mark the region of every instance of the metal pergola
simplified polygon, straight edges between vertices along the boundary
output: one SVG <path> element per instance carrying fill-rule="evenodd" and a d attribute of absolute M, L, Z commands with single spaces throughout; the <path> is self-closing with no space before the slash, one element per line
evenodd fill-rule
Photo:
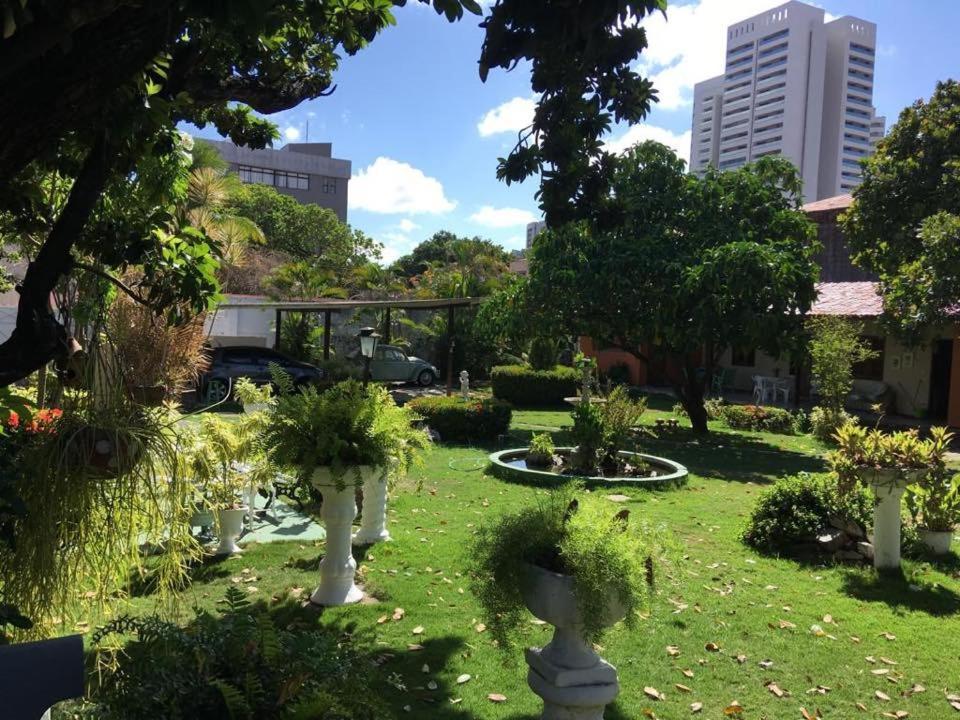
<path fill-rule="evenodd" d="M 415 310 L 447 310 L 448 356 L 446 386 L 448 396 L 452 391 L 453 378 L 454 322 L 456 309 L 478 305 L 482 298 L 462 298 L 408 299 L 366 300 L 346 300 L 334 299 L 315 301 L 287 301 L 244 303 L 228 302 L 219 304 L 218 309 L 246 309 L 275 310 L 275 330 L 274 349 L 279 349 L 282 318 L 283 312 L 324 313 L 323 360 L 329 359 L 330 353 L 331 326 L 332 313 L 337 312 L 370 309 L 385 309 L 385 314 L 382 333 L 384 343 L 390 344 L 391 334 L 391 312 L 392 308 Z"/>

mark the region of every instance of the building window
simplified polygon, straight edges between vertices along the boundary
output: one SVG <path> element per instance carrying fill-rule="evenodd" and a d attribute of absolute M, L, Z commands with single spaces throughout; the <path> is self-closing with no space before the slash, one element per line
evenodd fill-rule
<path fill-rule="evenodd" d="M 755 348 L 750 348 L 734 347 L 731 351 L 731 365 L 737 367 L 755 367 L 755 358 L 756 352 Z"/>
<path fill-rule="evenodd" d="M 322 189 L 323 193 L 328 194 L 337 194 L 337 179 L 330 177 L 323 177 L 322 185 Z"/>
<path fill-rule="evenodd" d="M 279 188 L 300 189 L 304 190 L 309 189 L 309 176 L 305 174 L 247 166 L 238 166 L 238 174 L 242 182 L 271 185 Z"/>
<path fill-rule="evenodd" d="M 858 363 L 853 366 L 853 377 L 858 379 L 882 381 L 883 377 L 885 338 L 876 336 L 861 336 L 860 340 L 868 347 L 875 352 L 875 357 Z"/>

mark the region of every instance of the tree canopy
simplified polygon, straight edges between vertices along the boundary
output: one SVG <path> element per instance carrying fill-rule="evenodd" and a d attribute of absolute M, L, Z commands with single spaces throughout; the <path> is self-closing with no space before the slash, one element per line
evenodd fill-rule
<path fill-rule="evenodd" d="M 647 360 L 640 346 L 657 347 L 680 372 L 671 380 L 697 431 L 707 431 L 702 401 L 705 381 L 723 350 L 731 346 L 755 347 L 776 355 L 788 350 L 798 334 L 799 321 L 815 299 L 812 226 L 799 209 L 800 182 L 793 166 L 783 158 L 766 158 L 731 173 L 708 169 L 702 177 L 684 173 L 684 164 L 669 147 L 649 141 L 630 149 L 617 163 L 612 187 L 624 212 L 620 225 L 603 231 L 582 222 L 542 233 L 534 242 L 526 304 L 543 314 L 555 317 L 568 332 L 592 336 L 601 343 L 617 346 Z"/>
<path fill-rule="evenodd" d="M 4 22 L 0 59 L 0 212 L 19 214 L 43 196 L 43 178 L 62 177 L 63 197 L 49 216 L 21 285 L 16 330 L 0 348 L 0 384 L 9 384 L 69 350 L 64 327 L 48 300 L 56 285 L 75 268 L 77 252 L 100 271 L 177 253 L 177 263 L 162 270 L 181 272 L 181 287 L 213 295 L 217 287 L 204 284 L 219 249 L 198 231 L 181 228 L 174 243 L 160 192 L 139 226 L 101 227 L 94 234 L 85 229 L 110 185 L 139 186 L 149 164 L 177 154 L 177 123 L 210 124 L 237 143 L 261 148 L 277 137 L 277 128 L 254 113 L 274 113 L 333 91 L 333 74 L 343 56 L 355 54 L 395 20 L 391 10 L 407 0 L 240 0 L 228 4 L 206 0 L 155 0 L 147 4 L 125 0 L 26 0 L 2 3 Z M 560 223 L 579 215 L 603 215 L 608 208 L 606 184 L 612 173 L 611 157 L 602 152 L 600 139 L 614 120 L 639 121 L 656 98 L 649 83 L 630 68 L 647 41 L 636 20 L 665 5 L 665 0 L 595 0 L 559 3 L 549 0 L 498 0 L 481 24 L 486 33 L 479 61 L 482 80 L 494 68 L 512 69 L 521 60 L 531 61 L 532 87 L 539 97 L 533 125 L 499 167 L 498 175 L 509 183 L 541 174 L 540 201 L 549 222 Z M 421 0 L 451 21 L 482 10 L 476 0 Z M 95 241 L 81 247 L 83 233 L 95 236 Z"/>
<path fill-rule="evenodd" d="M 938 84 L 929 101 L 920 100 L 902 111 L 897 122 L 879 143 L 874 154 L 863 164 L 863 181 L 853 192 L 855 203 L 841 220 L 843 230 L 854 253 L 854 261 L 878 274 L 886 313 L 895 328 L 909 341 L 920 341 L 924 330 L 956 315 L 960 305 L 960 83 L 950 80 Z"/>

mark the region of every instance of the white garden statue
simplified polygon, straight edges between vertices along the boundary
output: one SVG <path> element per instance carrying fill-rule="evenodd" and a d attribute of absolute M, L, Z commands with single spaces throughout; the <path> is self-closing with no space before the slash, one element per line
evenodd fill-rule
<path fill-rule="evenodd" d="M 460 385 L 461 389 L 461 397 L 464 401 L 469 399 L 469 374 L 467 370 L 462 370 L 459 374 Z"/>

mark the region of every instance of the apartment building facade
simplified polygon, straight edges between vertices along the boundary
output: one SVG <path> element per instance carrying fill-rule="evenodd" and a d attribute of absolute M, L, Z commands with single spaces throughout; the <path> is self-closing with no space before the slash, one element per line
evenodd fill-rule
<path fill-rule="evenodd" d="M 860 160 L 870 155 L 877 140 L 884 134 L 885 119 L 877 116 L 872 103 L 876 38 L 876 24 L 846 15 L 826 23 L 824 10 L 794 0 L 728 27 L 725 73 L 697 84 L 694 89 L 690 168 L 696 173 L 711 165 L 728 171 L 765 156 L 781 155 L 793 161 L 803 180 L 806 201 L 848 193 L 860 182 Z"/>
<path fill-rule="evenodd" d="M 348 188 L 352 166 L 350 161 L 332 157 L 332 143 L 289 143 L 279 149 L 266 148 L 257 150 L 235 145 L 229 141 L 203 140 L 217 149 L 221 156 L 238 175 L 242 182 L 266 184 L 302 203 L 312 203 L 333 210 L 342 222 L 347 220 Z"/>

